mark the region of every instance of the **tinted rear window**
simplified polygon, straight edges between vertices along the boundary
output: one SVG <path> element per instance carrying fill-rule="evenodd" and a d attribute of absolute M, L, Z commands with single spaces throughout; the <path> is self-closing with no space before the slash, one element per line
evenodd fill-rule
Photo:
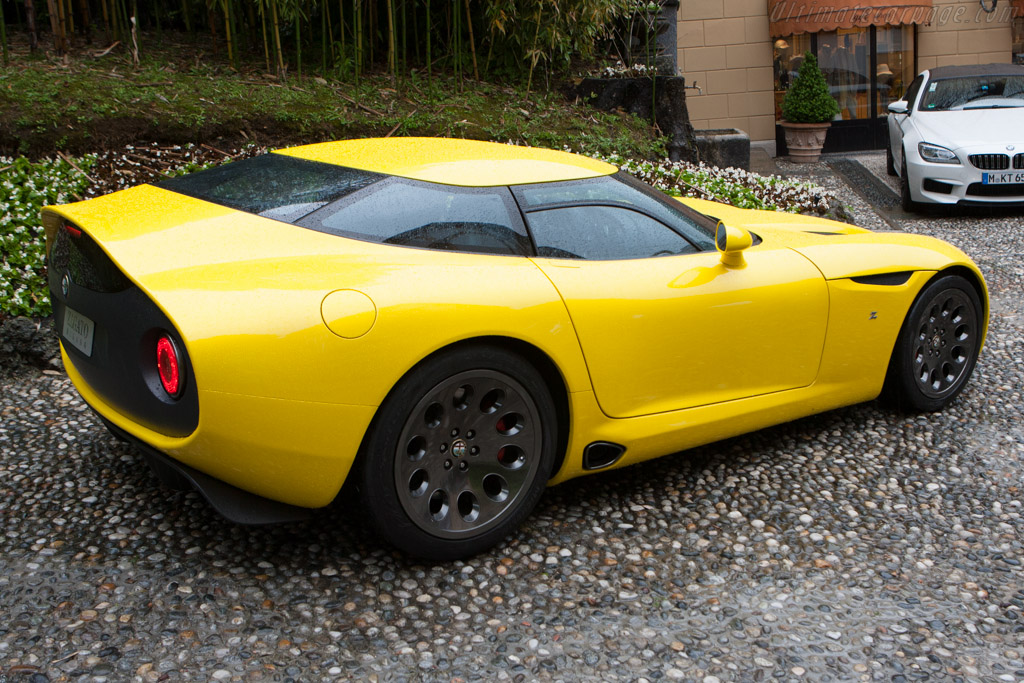
<path fill-rule="evenodd" d="M 286 222 L 292 223 L 326 205 L 379 180 L 385 176 L 365 171 L 299 159 L 284 155 L 271 153 L 248 159 L 234 162 L 177 178 L 173 178 L 157 183 L 158 187 L 235 209 Z"/>
<path fill-rule="evenodd" d="M 367 190 L 343 199 L 300 221 L 299 226 L 351 238 L 388 244 L 431 249 L 509 255 L 528 255 L 533 249 L 508 187 L 471 188 L 434 184 L 393 177 Z"/>

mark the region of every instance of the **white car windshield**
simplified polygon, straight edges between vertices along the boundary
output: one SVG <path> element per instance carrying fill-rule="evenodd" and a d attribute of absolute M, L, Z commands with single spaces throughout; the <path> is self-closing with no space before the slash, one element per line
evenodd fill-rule
<path fill-rule="evenodd" d="M 1024 107 L 1024 76 L 975 76 L 934 80 L 929 82 L 919 108 L 923 111 L 940 111 L 1014 107 Z"/>

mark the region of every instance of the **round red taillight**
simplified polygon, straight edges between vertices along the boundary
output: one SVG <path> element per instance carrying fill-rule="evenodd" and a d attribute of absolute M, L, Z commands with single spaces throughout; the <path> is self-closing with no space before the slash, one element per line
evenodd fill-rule
<path fill-rule="evenodd" d="M 179 361 L 177 351 L 173 342 L 166 335 L 158 339 L 156 347 L 156 359 L 158 372 L 162 386 L 169 396 L 175 398 L 179 395 L 182 386 Z"/>

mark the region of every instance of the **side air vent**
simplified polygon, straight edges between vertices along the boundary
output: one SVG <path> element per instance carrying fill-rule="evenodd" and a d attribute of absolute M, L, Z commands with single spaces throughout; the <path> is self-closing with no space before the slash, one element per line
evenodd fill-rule
<path fill-rule="evenodd" d="M 898 286 L 906 283 L 909 279 L 912 273 L 911 271 L 896 272 L 854 277 L 850 279 L 859 284 L 885 286 Z"/>
<path fill-rule="evenodd" d="M 599 470 L 610 466 L 616 463 L 626 451 L 625 447 L 614 443 L 600 442 L 594 442 L 585 447 L 583 457 L 583 470 Z"/>

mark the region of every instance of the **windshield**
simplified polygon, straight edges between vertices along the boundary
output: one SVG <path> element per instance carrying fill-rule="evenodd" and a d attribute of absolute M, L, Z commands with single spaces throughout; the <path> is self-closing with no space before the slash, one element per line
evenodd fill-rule
<path fill-rule="evenodd" d="M 919 109 L 925 111 L 942 111 L 1013 107 L 1024 107 L 1024 76 L 976 76 L 933 80 L 928 84 Z"/>

